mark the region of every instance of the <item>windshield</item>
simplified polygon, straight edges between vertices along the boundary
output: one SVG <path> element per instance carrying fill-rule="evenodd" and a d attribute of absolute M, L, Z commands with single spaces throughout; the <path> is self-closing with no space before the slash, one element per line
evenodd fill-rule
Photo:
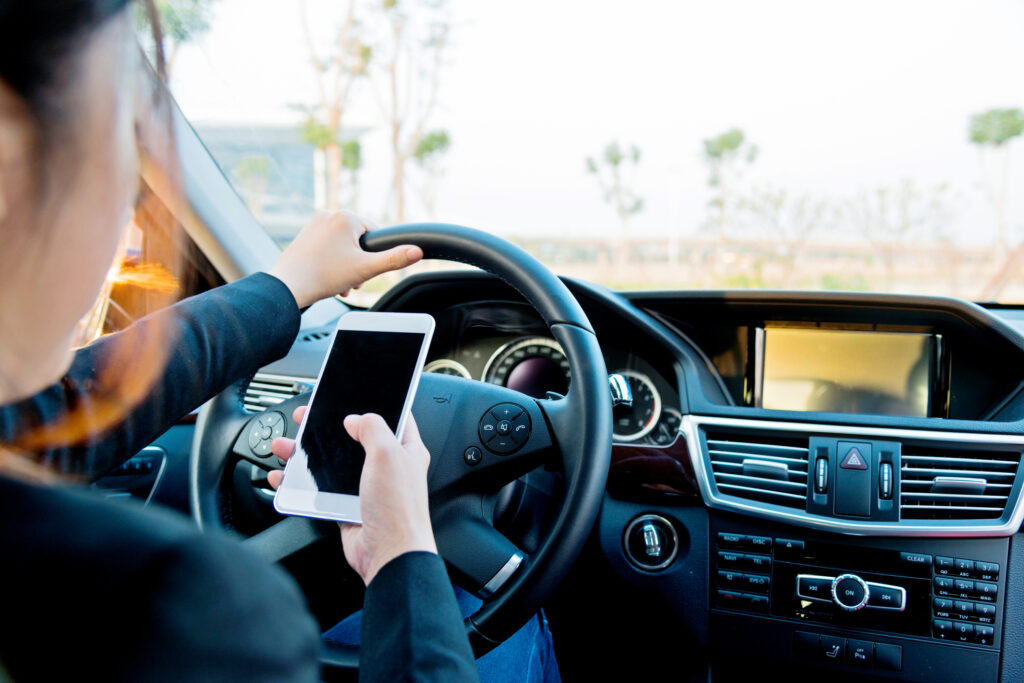
<path fill-rule="evenodd" d="M 957 296 L 978 301 L 1024 302 L 1024 111 L 1022 5 L 1012 2 L 729 2 L 707 3 L 577 1 L 496 3 L 393 0 L 354 1 L 166 0 L 176 20 L 168 53 L 171 91 L 261 226 L 284 245 L 316 210 L 352 209 L 382 224 L 435 220 L 463 224 L 496 233 L 525 247 L 555 271 L 622 288 L 764 288 L 861 290 Z M 391 284 L 385 280 L 357 293 L 365 304 Z"/>

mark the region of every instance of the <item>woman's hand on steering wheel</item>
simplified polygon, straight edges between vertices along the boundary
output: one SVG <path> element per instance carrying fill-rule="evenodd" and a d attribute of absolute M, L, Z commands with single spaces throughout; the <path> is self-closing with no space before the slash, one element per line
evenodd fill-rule
<path fill-rule="evenodd" d="M 346 560 L 368 585 L 380 569 L 393 559 L 407 552 L 418 551 L 437 553 L 429 512 L 427 478 L 430 456 L 420 437 L 415 421 L 410 414 L 400 443 L 380 416 L 373 414 L 346 416 L 344 424 L 350 436 L 364 446 L 366 457 L 360 481 L 360 508 L 363 524 L 339 523 Z M 294 439 L 278 438 L 271 443 L 272 454 L 286 461 L 294 451 Z M 276 490 L 283 479 L 283 471 L 272 471 L 267 474 L 270 485 Z M 298 407 L 293 413 L 293 421 L 300 424 L 307 407 Z"/>
<path fill-rule="evenodd" d="M 363 234 L 377 228 L 376 224 L 351 212 L 341 212 L 330 214 L 317 214 L 298 234 L 278 258 L 270 273 L 282 281 L 292 293 L 299 307 L 304 308 L 324 298 L 337 294 L 346 295 L 366 281 L 382 273 L 406 267 L 420 260 L 424 254 L 419 246 L 402 245 L 380 252 L 363 251 L 359 240 Z"/>

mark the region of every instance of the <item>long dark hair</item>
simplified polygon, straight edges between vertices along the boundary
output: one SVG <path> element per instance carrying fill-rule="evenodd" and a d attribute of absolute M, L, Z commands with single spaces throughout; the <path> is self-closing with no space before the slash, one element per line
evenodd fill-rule
<path fill-rule="evenodd" d="M 53 123 L 60 110 L 60 93 L 70 75 L 69 60 L 75 56 L 76 50 L 90 32 L 127 7 L 129 0 L 0 0 L 0 78 L 26 102 L 37 121 L 44 127 Z"/>
<path fill-rule="evenodd" d="M 66 95 L 73 83 L 77 58 L 93 32 L 128 8 L 132 0 L 0 0 L 0 80 L 24 101 L 33 118 L 43 143 L 64 125 L 74 125 L 76 112 L 66 106 Z M 109 346 L 106 359 L 96 367 L 89 404 L 67 406 L 66 411 L 43 424 L 27 411 L 14 434 L 5 435 L 7 443 L 0 443 L 0 469 L 23 470 L 16 459 L 4 457 L 7 453 L 19 453 L 55 466 L 47 455 L 54 450 L 80 443 L 118 424 L 126 413 L 146 395 L 159 378 L 168 353 L 164 325 L 156 324 L 147 327 L 147 333 Z M 167 273 L 175 283 L 182 266 L 179 254 L 180 226 L 174 216 L 182 199 L 178 165 L 173 154 L 173 131 L 167 118 L 163 143 L 171 153 L 162 155 L 170 196 L 163 199 L 156 226 L 160 233 L 157 246 L 146 249 L 153 261 L 171 265 Z M 143 0 L 156 48 L 156 71 L 162 75 L 162 38 L 153 0 Z M 153 201 L 153 192 L 142 192 L 135 212 L 147 213 L 147 201 Z M 48 149 L 42 148 L 38 164 L 41 176 L 45 176 Z M 163 304 L 172 303 L 176 287 L 162 294 Z M 169 105 L 158 85 L 160 104 L 164 109 Z M 123 367 L 138 367 L 140 372 L 124 373 Z M 140 156 L 153 151 L 140 148 Z"/>

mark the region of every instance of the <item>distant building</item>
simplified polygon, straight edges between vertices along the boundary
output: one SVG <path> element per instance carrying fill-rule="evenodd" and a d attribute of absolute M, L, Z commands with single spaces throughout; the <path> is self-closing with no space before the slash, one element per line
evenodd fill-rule
<path fill-rule="evenodd" d="M 208 124 L 196 126 L 197 132 L 226 176 L 260 223 L 275 240 L 283 244 L 289 242 L 315 211 L 325 207 L 322 153 L 303 140 L 299 125 Z M 346 130 L 344 137 L 358 137 L 364 130 Z"/>

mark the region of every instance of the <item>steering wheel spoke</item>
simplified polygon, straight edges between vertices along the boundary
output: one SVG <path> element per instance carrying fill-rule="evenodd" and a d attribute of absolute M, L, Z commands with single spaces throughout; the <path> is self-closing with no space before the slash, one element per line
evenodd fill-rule
<path fill-rule="evenodd" d="M 482 514 L 478 497 L 466 496 L 439 509 L 432 509 L 432 518 L 438 550 L 448 565 L 454 580 L 465 589 L 484 599 L 498 592 L 526 560 L 526 554 L 496 529 Z"/>
<path fill-rule="evenodd" d="M 535 400 L 521 393 L 496 385 L 445 375 L 425 374 L 421 379 L 413 407 L 413 413 L 423 441 L 432 455 L 428 480 L 432 500 L 443 504 L 467 491 L 495 490 L 550 460 L 553 454 L 552 442 L 543 413 Z"/>

